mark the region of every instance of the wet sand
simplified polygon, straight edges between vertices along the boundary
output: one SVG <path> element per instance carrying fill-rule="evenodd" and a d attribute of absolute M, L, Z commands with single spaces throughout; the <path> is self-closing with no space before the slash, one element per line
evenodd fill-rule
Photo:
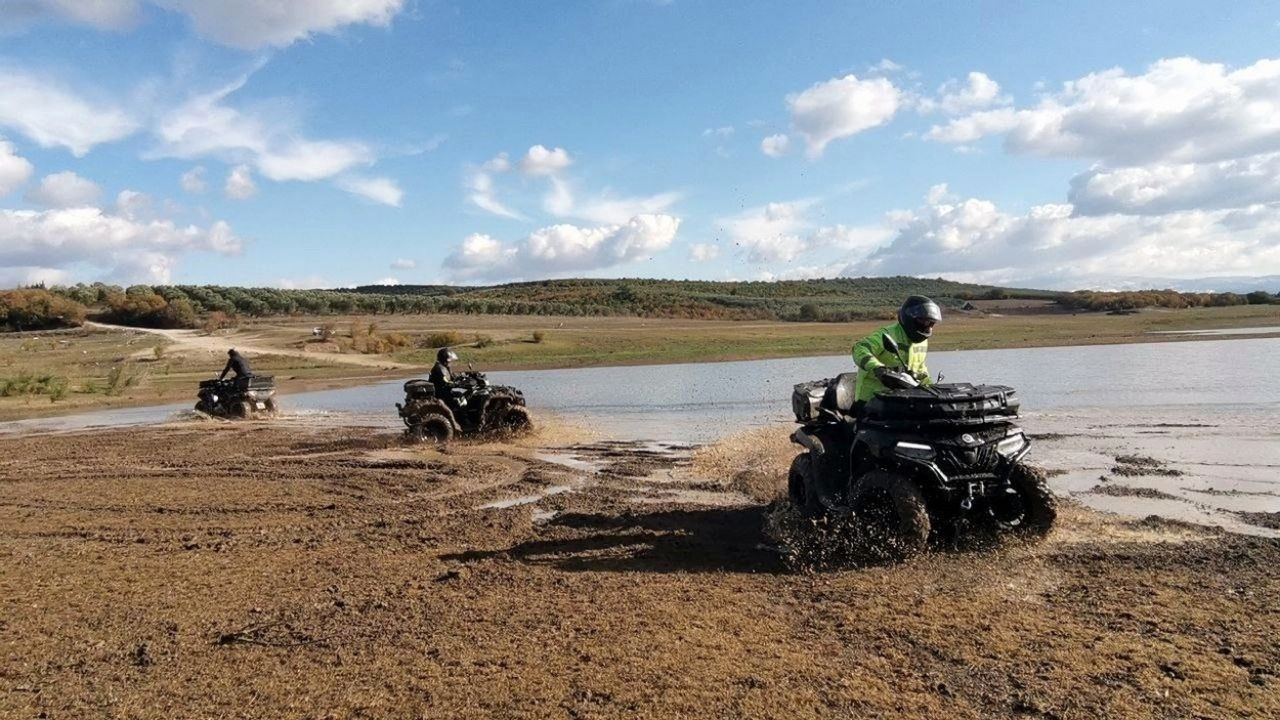
<path fill-rule="evenodd" d="M 151 428 L 0 439 L 0 717 L 227 718 L 1019 717 L 1064 718 L 1266 717 L 1280 715 L 1280 606 L 1280 541 L 1175 522 L 1104 514 L 1069 501 L 1045 544 L 965 552 L 940 550 L 905 565 L 812 573 L 788 572 L 761 532 L 768 499 L 779 491 L 791 449 L 773 428 L 736 436 L 712 448 L 610 442 L 561 425 L 517 442 L 456 444 L 447 452 L 401 445 L 398 435 L 368 428 L 336 428 L 311 419 L 288 419 L 277 425 L 194 422 Z M 1122 444 L 1072 433 L 1041 441 L 1036 452 L 1067 482 L 1095 465 L 1184 468 L 1188 463 L 1140 445 L 1136 427 Z M 1134 475 L 1123 481 L 1192 483 L 1187 475 Z M 1031 418 L 1032 431 L 1053 434 L 1051 418 Z M 1149 456 L 1165 465 L 1116 461 L 1120 454 Z"/>

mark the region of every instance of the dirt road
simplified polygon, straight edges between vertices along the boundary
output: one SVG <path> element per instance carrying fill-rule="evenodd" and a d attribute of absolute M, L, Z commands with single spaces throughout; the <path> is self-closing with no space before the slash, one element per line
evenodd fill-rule
<path fill-rule="evenodd" d="M 374 355 L 310 352 L 299 349 L 258 343 L 260 336 L 252 332 L 237 331 L 231 335 L 210 335 L 195 329 L 165 329 L 130 327 L 93 322 L 85 322 L 86 327 L 123 332 L 139 332 L 157 335 L 170 341 L 178 351 L 200 351 L 223 355 L 233 347 L 247 355 L 272 355 L 302 358 L 346 365 L 381 368 L 416 368 L 420 366 L 395 361 L 383 355 Z M 143 350 L 137 356 L 146 357 L 149 353 Z"/>
<path fill-rule="evenodd" d="M 1069 505 L 1049 542 L 980 552 L 939 552 L 903 566 L 811 574 L 788 573 L 762 541 L 763 499 L 775 489 L 785 454 L 754 440 L 702 451 L 587 440 L 570 449 L 547 449 L 577 440 L 566 430 L 510 444 L 457 445 L 448 452 L 400 446 L 396 435 L 285 423 L 277 426 L 193 423 L 151 429 L 0 439 L 0 716 L 66 718 L 552 718 L 711 717 L 812 718 L 1235 718 L 1280 716 L 1280 543 L 1164 523 L 1127 521 Z"/>

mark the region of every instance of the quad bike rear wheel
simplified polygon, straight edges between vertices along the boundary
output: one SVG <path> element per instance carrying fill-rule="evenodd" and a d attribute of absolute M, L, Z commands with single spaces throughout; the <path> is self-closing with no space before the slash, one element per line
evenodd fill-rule
<path fill-rule="evenodd" d="M 265 411 L 269 417 L 276 417 L 278 414 L 278 404 L 274 398 L 269 398 L 264 401 Z"/>
<path fill-rule="evenodd" d="M 249 401 L 245 400 L 237 403 L 234 407 L 234 413 L 236 417 L 243 419 L 250 419 L 253 417 L 254 409 L 252 404 Z"/>
<path fill-rule="evenodd" d="M 1056 519 L 1056 498 L 1048 486 L 1044 472 L 1033 466 L 1019 463 L 1011 470 L 1010 483 L 1014 491 L 992 505 L 991 513 L 999 528 L 1029 540 L 1040 540 L 1049 533 Z"/>
<path fill-rule="evenodd" d="M 438 415 L 431 415 L 409 427 L 406 433 L 412 442 L 418 443 L 431 441 L 441 444 L 447 444 L 453 437 L 453 428 L 446 418 Z"/>
<path fill-rule="evenodd" d="M 874 470 L 861 477 L 858 482 L 858 493 L 854 503 L 855 512 L 865 532 L 868 552 L 884 560 L 901 561 L 920 553 L 926 549 L 931 529 L 931 524 L 924 498 L 917 484 L 907 477 L 880 470 Z"/>

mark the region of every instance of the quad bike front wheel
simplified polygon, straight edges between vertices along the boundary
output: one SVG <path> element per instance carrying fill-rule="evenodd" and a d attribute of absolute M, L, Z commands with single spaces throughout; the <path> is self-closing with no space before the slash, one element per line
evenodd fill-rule
<path fill-rule="evenodd" d="M 855 512 L 865 534 L 868 552 L 885 560 L 896 561 L 904 560 L 926 550 L 931 526 L 924 497 L 919 488 L 910 478 L 876 469 L 858 480 L 858 493 L 854 503 Z"/>
<path fill-rule="evenodd" d="M 264 401 L 265 411 L 269 417 L 276 417 L 279 411 L 278 404 L 274 398 L 269 398 Z"/>
<path fill-rule="evenodd" d="M 991 515 L 1000 529 L 1030 540 L 1039 540 L 1049 533 L 1056 519 L 1056 498 L 1048 486 L 1045 472 L 1033 466 L 1019 463 L 1012 468 L 1009 480 L 1012 492 L 996 498 L 991 504 Z"/>
<path fill-rule="evenodd" d="M 528 431 L 532 428 L 532 422 L 529 414 L 526 408 L 515 406 L 511 406 L 502 415 L 498 423 L 499 429 L 503 432 L 511 434 L 516 434 Z"/>
<path fill-rule="evenodd" d="M 793 460 L 788 475 L 788 496 L 793 506 L 805 517 L 813 518 L 821 516 L 825 510 L 814 489 L 814 469 L 812 459 L 808 451 L 797 455 Z"/>

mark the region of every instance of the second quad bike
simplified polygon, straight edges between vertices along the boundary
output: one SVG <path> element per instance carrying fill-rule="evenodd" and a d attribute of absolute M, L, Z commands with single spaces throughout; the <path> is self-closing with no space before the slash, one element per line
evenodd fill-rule
<path fill-rule="evenodd" d="M 510 386 L 490 385 L 484 373 L 469 371 L 458 375 L 453 384 L 453 392 L 448 398 L 438 397 L 434 385 L 427 379 L 413 379 L 404 383 L 405 401 L 397 404 L 398 412 L 406 427 L 406 437 L 415 442 L 430 440 L 442 443 L 448 442 L 456 434 L 471 434 L 493 431 L 516 433 L 530 429 L 532 424 L 522 392 Z"/>
<path fill-rule="evenodd" d="M 275 416 L 278 412 L 275 396 L 274 377 L 269 375 L 255 375 L 230 379 L 213 379 L 200 382 L 195 410 L 212 416 L 250 419 L 262 416 Z"/>
<path fill-rule="evenodd" d="M 789 499 L 802 515 L 812 518 L 842 517 L 855 524 L 874 547 L 871 551 L 891 559 L 903 559 L 924 549 L 932 536 L 950 532 L 955 536 L 977 527 L 1039 539 L 1048 533 L 1056 518 L 1056 501 L 1041 472 L 1023 462 L 1031 443 L 1017 421 L 1020 403 L 1013 388 L 998 385 L 942 384 L 923 386 L 906 372 L 891 371 L 882 378 L 888 388 L 866 403 L 860 417 L 855 417 L 855 373 L 847 373 L 830 380 L 798 384 L 793 393 L 793 409 L 800 426 L 791 439 L 804 449 L 791 464 L 788 481 Z M 886 336 L 884 349 L 902 359 L 895 341 Z"/>

